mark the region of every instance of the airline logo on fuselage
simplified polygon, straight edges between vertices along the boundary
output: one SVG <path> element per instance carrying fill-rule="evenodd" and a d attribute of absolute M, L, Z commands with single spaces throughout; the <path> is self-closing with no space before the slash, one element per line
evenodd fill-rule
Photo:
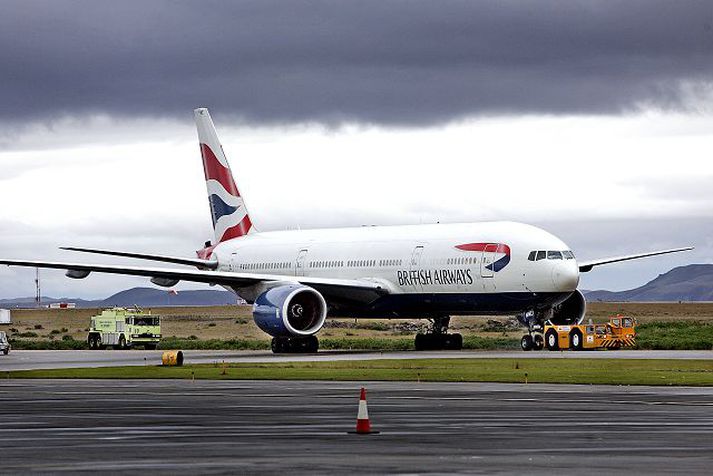
<path fill-rule="evenodd" d="M 454 246 L 459 250 L 473 252 L 479 252 L 485 254 L 490 252 L 491 256 L 492 262 L 484 267 L 495 272 L 501 271 L 504 268 L 510 263 L 511 257 L 511 250 L 508 245 L 500 243 L 468 243 Z"/>

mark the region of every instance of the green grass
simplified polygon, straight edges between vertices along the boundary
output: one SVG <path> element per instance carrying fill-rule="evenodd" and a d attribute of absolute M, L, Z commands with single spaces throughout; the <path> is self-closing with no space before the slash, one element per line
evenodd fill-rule
<path fill-rule="evenodd" d="M 713 361 L 699 360 L 558 359 L 416 359 L 412 360 L 388 360 L 274 363 L 265 364 L 249 363 L 199 365 L 180 367 L 164 367 L 158 366 L 41 370 L 6 372 L 4 377 L 11 378 L 174 379 L 229 379 L 393 381 L 496 382 L 524 383 L 526 379 L 530 383 L 560 383 L 585 384 L 713 386 Z"/>
<path fill-rule="evenodd" d="M 640 349 L 675 350 L 713 350 L 713 323 L 689 321 L 677 322 L 655 322 L 642 324 L 637 327 L 637 344 Z M 414 350 L 413 336 L 361 337 L 320 337 L 320 348 L 330 350 L 346 350 L 350 349 L 391 351 L 404 350 Z M 220 350 L 268 350 L 271 344 L 265 339 L 214 339 L 202 340 L 193 336 L 189 338 L 170 337 L 162 339 L 159 348 L 164 349 Z M 26 339 L 38 336 L 33 332 L 15 333 L 10 340 L 14 349 L 36 350 L 87 349 L 88 345 L 85 341 L 65 339 L 61 340 L 37 339 Z M 464 350 L 519 350 L 519 338 L 509 337 L 484 337 L 465 334 L 464 339 Z"/>
<path fill-rule="evenodd" d="M 320 348 L 326 350 L 376 350 L 389 351 L 414 350 L 414 337 L 326 337 L 320 339 Z M 214 339 L 202 340 L 195 338 L 182 338 L 168 337 L 161 340 L 159 349 L 210 350 L 270 350 L 270 344 L 269 340 L 251 339 Z M 21 350 L 70 350 L 89 349 L 88 344 L 84 341 L 66 339 L 61 341 L 45 340 L 11 339 L 12 349 Z M 506 350 L 519 348 L 519 339 L 499 337 L 495 338 L 474 336 L 464 336 L 464 349 L 473 350 Z"/>
<path fill-rule="evenodd" d="M 637 344 L 639 349 L 676 350 L 709 350 L 713 349 L 713 324 L 706 322 L 684 321 L 676 322 L 654 322 L 643 324 L 637 326 Z"/>

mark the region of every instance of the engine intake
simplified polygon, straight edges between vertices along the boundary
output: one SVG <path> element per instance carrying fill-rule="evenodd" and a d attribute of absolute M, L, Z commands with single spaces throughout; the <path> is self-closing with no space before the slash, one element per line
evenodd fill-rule
<path fill-rule="evenodd" d="M 298 284 L 289 284 L 272 288 L 258 296 L 254 303 L 253 310 L 253 318 L 258 327 L 265 332 L 274 337 L 310 336 L 318 332 L 324 324 L 327 312 L 326 302 L 321 294 L 312 288 Z"/>
<path fill-rule="evenodd" d="M 552 316 L 549 320 L 556 325 L 565 325 L 578 324 L 582 322 L 586 313 L 586 300 L 583 294 L 578 290 L 576 290 L 564 301 L 552 309 Z"/>

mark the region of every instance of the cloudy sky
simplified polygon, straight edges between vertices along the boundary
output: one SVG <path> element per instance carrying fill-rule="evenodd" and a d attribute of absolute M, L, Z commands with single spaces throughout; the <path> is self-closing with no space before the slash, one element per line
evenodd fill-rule
<path fill-rule="evenodd" d="M 582 288 L 624 289 L 637 286 L 678 265 L 713 261 L 713 5 L 709 2 L 608 1 L 570 2 L 476 1 L 234 2 L 4 1 L 0 23 L 0 253 L 1 257 L 88 260 L 56 249 L 65 244 L 188 255 L 212 235 L 192 114 L 193 107 L 209 106 L 237 179 L 258 229 L 493 220 L 518 220 L 542 226 L 560 236 L 584 259 L 693 244 L 696 252 L 602 268 L 585 276 Z M 66 279 L 61 272 L 43 271 L 43 295 L 103 297 L 147 280 L 95 275 L 81 282 Z M 0 298 L 34 294 L 34 270 L 0 267 Z"/>

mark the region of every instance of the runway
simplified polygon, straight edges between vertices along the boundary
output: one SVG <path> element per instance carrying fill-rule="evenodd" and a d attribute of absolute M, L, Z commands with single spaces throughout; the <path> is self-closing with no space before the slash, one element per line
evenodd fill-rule
<path fill-rule="evenodd" d="M 0 380 L 0 418 L 3 444 L 0 472 L 122 472 L 244 474 L 288 472 L 292 474 L 376 473 L 403 473 L 634 474 L 709 473 L 713 460 L 713 389 L 551 385 L 367 383 L 369 410 L 373 426 L 381 435 L 347 435 L 354 425 L 360 383 L 215 381 L 32 381 Z"/>
<path fill-rule="evenodd" d="M 398 359 L 435 358 L 507 358 L 570 359 L 593 358 L 642 359 L 713 359 L 713 351 L 656 351 L 634 350 L 577 352 L 566 351 L 558 352 L 489 351 L 379 352 L 345 351 L 322 351 L 317 354 L 275 355 L 268 351 L 190 351 L 184 351 L 186 364 L 195 364 L 219 362 L 275 362 Z M 160 364 L 162 352 L 138 350 L 120 351 L 113 350 L 97 351 L 57 350 L 59 351 L 12 351 L 8 356 L 0 355 L 0 372 L 4 371 L 61 368 L 151 365 Z"/>

